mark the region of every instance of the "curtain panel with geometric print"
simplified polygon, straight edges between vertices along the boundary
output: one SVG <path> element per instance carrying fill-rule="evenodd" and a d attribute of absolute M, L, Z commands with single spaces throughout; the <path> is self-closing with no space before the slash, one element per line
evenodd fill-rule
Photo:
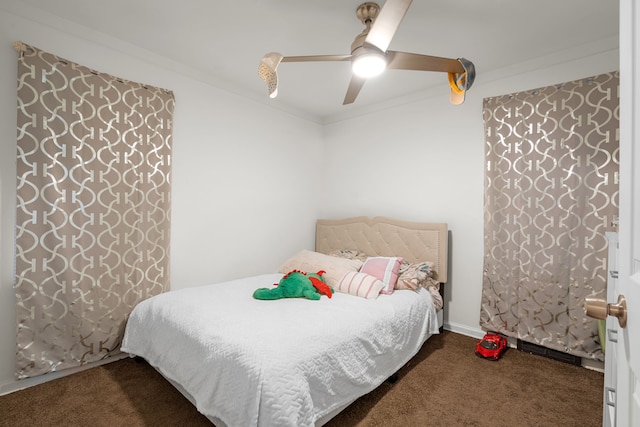
<path fill-rule="evenodd" d="M 593 77 L 529 91 L 485 99 L 483 110 L 485 128 L 484 267 L 481 309 L 481 327 L 529 342 L 582 357 L 603 360 L 596 320 L 586 316 L 583 306 L 585 297 L 605 298 L 607 263 L 606 231 L 614 231 L 618 210 L 619 139 L 619 76 L 616 71 Z"/>
<path fill-rule="evenodd" d="M 137 302 L 169 289 L 169 265 L 173 92 L 128 81 L 89 69 L 19 42 L 14 45 L 19 52 L 18 69 L 16 268 L 17 335 L 16 378 L 21 379 L 86 364 L 118 353 L 127 317 Z"/>

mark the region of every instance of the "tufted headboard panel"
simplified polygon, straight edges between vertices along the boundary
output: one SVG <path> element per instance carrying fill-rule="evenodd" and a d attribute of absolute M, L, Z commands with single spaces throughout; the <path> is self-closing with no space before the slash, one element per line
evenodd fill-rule
<path fill-rule="evenodd" d="M 326 253 L 340 249 L 356 249 L 369 255 L 384 256 L 400 256 L 410 262 L 429 261 L 435 263 L 435 270 L 434 279 L 442 283 L 447 283 L 448 255 L 448 232 L 447 223 L 427 223 L 402 221 L 384 217 L 369 218 L 362 216 L 337 220 L 331 220 L 321 219 L 316 221 L 316 252 Z"/>

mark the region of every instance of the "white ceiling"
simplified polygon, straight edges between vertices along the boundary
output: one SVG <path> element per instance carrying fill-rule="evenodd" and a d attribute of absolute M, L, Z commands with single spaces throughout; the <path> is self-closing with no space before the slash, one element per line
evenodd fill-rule
<path fill-rule="evenodd" d="M 342 102 L 350 77 L 349 62 L 317 63 L 284 63 L 279 66 L 279 97 L 273 100 L 268 99 L 266 86 L 256 73 L 259 61 L 266 52 L 276 51 L 285 55 L 348 54 L 354 37 L 364 28 L 354 13 L 361 0 L 55 0 L 0 0 L 4 2 L 21 2 L 138 46 L 182 64 L 236 92 L 250 96 L 289 111 L 295 110 L 320 122 L 347 112 L 405 97 L 441 85 L 446 88 L 446 75 L 442 73 L 390 70 L 365 84 L 354 104 L 343 107 Z M 388 48 L 394 50 L 453 58 L 464 57 L 475 63 L 479 81 L 484 73 L 575 47 L 618 36 L 618 1 L 596 0 L 415 0 Z"/>

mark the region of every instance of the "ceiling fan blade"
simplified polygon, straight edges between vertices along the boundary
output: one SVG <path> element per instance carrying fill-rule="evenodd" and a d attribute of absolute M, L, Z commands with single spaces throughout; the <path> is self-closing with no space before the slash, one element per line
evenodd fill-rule
<path fill-rule="evenodd" d="M 387 51 L 386 56 L 388 69 L 398 69 L 424 71 L 435 71 L 453 73 L 464 73 L 465 69 L 459 60 L 447 58 L 425 55 L 392 51 Z"/>
<path fill-rule="evenodd" d="M 457 92 L 452 89 L 450 91 L 450 103 L 454 105 L 460 105 L 464 103 L 465 97 L 465 91 L 459 92 Z"/>
<path fill-rule="evenodd" d="M 384 52 L 386 51 L 396 31 L 399 26 L 413 0 L 386 0 L 365 39 L 365 43 L 372 45 Z"/>
<path fill-rule="evenodd" d="M 281 61 L 284 62 L 302 62 L 325 61 L 347 61 L 351 59 L 351 55 L 313 55 L 309 56 L 293 56 L 283 57 Z"/>
<path fill-rule="evenodd" d="M 261 79 L 264 80 L 267 85 L 270 98 L 275 98 L 278 93 L 278 83 L 277 68 L 282 59 L 282 55 L 276 52 L 270 52 L 261 59 L 258 69 L 258 74 Z"/>
<path fill-rule="evenodd" d="M 350 104 L 354 102 L 364 84 L 366 80 L 365 78 L 359 77 L 353 74 L 343 103 L 343 105 Z"/>
<path fill-rule="evenodd" d="M 278 93 L 278 78 L 277 71 L 278 65 L 282 62 L 300 62 L 323 61 L 347 61 L 351 59 L 351 55 L 325 55 L 303 56 L 297 56 L 283 57 L 279 52 L 270 52 L 261 59 L 258 70 L 259 77 L 264 80 L 267 85 L 270 98 L 275 98 Z"/>

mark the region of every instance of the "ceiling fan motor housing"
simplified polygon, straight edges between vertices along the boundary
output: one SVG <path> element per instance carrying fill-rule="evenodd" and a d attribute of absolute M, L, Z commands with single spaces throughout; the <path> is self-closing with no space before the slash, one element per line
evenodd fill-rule
<path fill-rule="evenodd" d="M 380 11 L 380 8 L 378 4 L 371 2 L 367 2 L 362 4 L 358 7 L 356 11 L 356 15 L 364 25 L 369 26 L 377 17 Z"/>

